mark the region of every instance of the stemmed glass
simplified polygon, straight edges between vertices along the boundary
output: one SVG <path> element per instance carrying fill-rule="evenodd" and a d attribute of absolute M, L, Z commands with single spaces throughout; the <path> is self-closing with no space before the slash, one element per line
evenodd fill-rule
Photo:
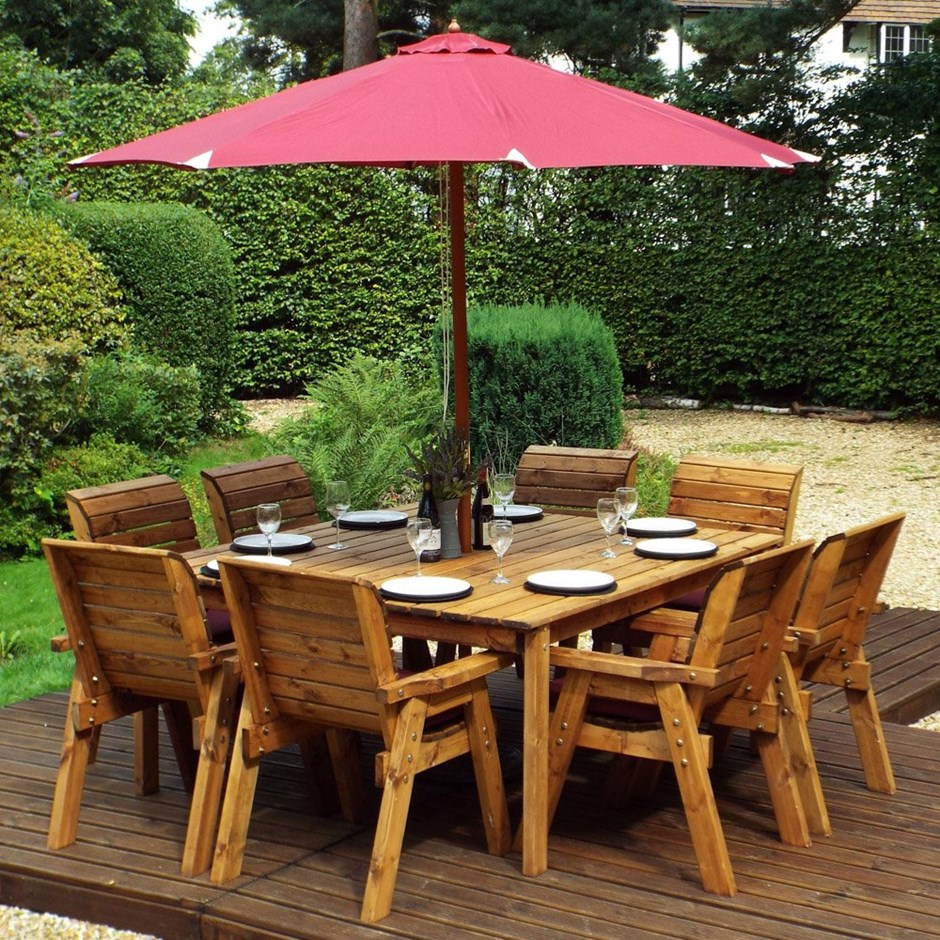
<path fill-rule="evenodd" d="M 606 534 L 606 549 L 600 553 L 601 557 L 608 558 L 613 558 L 617 557 L 611 546 L 611 536 L 619 522 L 621 510 L 618 500 L 614 498 L 600 498 L 597 504 L 597 516 Z"/>
<path fill-rule="evenodd" d="M 340 534 L 339 521 L 341 516 L 349 510 L 351 503 L 349 487 L 346 481 L 332 481 L 327 484 L 326 493 L 326 504 L 328 512 L 334 517 L 336 525 L 336 542 L 328 546 L 332 550 L 346 549 L 345 545 L 340 542 Z"/>
<path fill-rule="evenodd" d="M 259 530 L 265 535 L 268 545 L 267 555 L 272 555 L 272 537 L 279 529 L 281 522 L 281 509 L 279 503 L 262 503 L 257 506 L 256 511 L 256 519 Z"/>
<path fill-rule="evenodd" d="M 502 573 L 503 557 L 508 550 L 513 540 L 513 523 L 507 519 L 494 519 L 489 524 L 490 544 L 497 557 L 498 563 L 497 575 L 492 579 L 492 583 L 501 584 L 509 584 L 511 580 Z"/>
<path fill-rule="evenodd" d="M 493 490 L 494 497 L 503 509 L 502 515 L 505 516 L 507 507 L 511 504 L 515 491 L 515 475 L 510 473 L 499 473 L 494 475 Z"/>
<path fill-rule="evenodd" d="M 432 525 L 431 520 L 425 517 L 416 517 L 407 524 L 406 531 L 407 539 L 416 556 L 417 568 L 417 576 L 423 576 L 421 569 L 421 555 L 424 548 L 432 536 Z"/>
<path fill-rule="evenodd" d="M 628 527 L 629 521 L 638 508 L 638 495 L 635 487 L 621 487 L 616 489 L 616 496 L 620 509 L 620 517 L 623 523 L 623 537 L 620 541 L 621 545 L 631 546 L 634 544 L 632 539 L 628 536 Z"/>

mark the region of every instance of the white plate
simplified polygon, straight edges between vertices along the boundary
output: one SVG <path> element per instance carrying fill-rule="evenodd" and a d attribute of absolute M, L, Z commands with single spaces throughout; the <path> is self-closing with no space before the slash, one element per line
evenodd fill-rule
<path fill-rule="evenodd" d="M 514 522 L 533 521 L 542 517 L 543 513 L 542 509 L 536 506 L 512 504 L 508 506 L 494 505 L 493 510 L 494 514 L 494 518 L 507 518 Z"/>
<path fill-rule="evenodd" d="M 380 585 L 381 594 L 389 599 L 419 601 L 441 601 L 459 598 L 469 595 L 472 591 L 472 586 L 466 581 L 455 578 L 435 576 L 413 576 L 388 579 Z"/>
<path fill-rule="evenodd" d="M 272 537 L 272 549 L 275 554 L 285 554 L 305 551 L 314 547 L 310 536 L 292 533 L 275 533 Z M 268 543 L 265 535 L 259 533 L 236 537 L 231 546 L 233 550 L 249 554 L 268 554 Z"/>
<path fill-rule="evenodd" d="M 393 528 L 405 525 L 408 517 L 406 513 L 393 510 L 363 510 L 348 512 L 340 517 L 339 524 L 341 528 L 358 529 L 376 529 Z"/>
<path fill-rule="evenodd" d="M 693 535 L 697 530 L 696 524 L 690 520 L 667 517 L 649 517 L 630 520 L 627 525 L 627 531 L 629 535 L 641 537 L 647 536 L 654 537 Z"/>
<path fill-rule="evenodd" d="M 707 557 L 716 553 L 718 548 L 716 544 L 707 540 L 684 538 L 653 538 L 639 543 L 635 549 L 636 554 L 646 557 L 668 559 L 682 559 Z"/>
<path fill-rule="evenodd" d="M 540 592 L 566 594 L 582 594 L 599 593 L 610 590 L 616 583 L 612 575 L 602 572 L 584 569 L 558 569 L 537 572 L 528 576 L 525 583 L 527 587 Z"/>

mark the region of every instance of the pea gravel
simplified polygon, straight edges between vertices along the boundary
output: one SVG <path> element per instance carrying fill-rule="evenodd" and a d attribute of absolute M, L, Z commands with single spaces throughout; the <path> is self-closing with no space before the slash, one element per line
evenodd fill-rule
<path fill-rule="evenodd" d="M 940 434 L 940 423 L 927 421 L 854 423 L 826 417 L 812 418 L 722 410 L 655 410 L 627 411 L 627 440 L 633 446 L 678 458 L 691 453 L 803 464 L 804 473 L 795 528 L 795 537 L 819 540 L 832 533 L 903 509 L 908 515 L 881 593 L 889 605 L 940 610 Z M 0 940 L 160 940 L 154 937 L 0 905 Z M 304 402 L 265 401 L 248 404 L 258 430 L 266 430 L 279 418 L 297 412 Z M 940 732 L 940 713 L 922 719 L 916 725 Z"/>

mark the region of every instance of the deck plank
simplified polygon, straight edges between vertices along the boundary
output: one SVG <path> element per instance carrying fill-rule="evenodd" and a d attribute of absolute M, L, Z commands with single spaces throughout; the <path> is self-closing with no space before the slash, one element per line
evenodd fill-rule
<path fill-rule="evenodd" d="M 702 890 L 677 789 L 668 771 L 654 798 L 611 813 L 595 797 L 606 768 L 603 755 L 578 755 L 549 842 L 549 870 L 535 879 L 521 875 L 518 854 L 496 859 L 485 854 L 474 789 L 453 774 L 423 774 L 416 786 L 392 914 L 376 926 L 358 923 L 359 902 L 371 848 L 372 828 L 312 814 L 299 754 L 289 750 L 263 763 L 242 877 L 217 887 L 204 876 L 186 880 L 177 871 L 188 804 L 167 741 L 162 741 L 160 794 L 136 798 L 132 782 L 133 735 L 127 720 L 106 729 L 97 763 L 90 768 L 77 844 L 53 853 L 44 848 L 66 701 L 64 693 L 47 695 L 0 711 L 0 901 L 182 940 L 356 940 L 405 937 L 426 940 L 608 938 L 715 940 L 922 940 L 940 935 L 940 734 L 889 723 L 885 729 L 899 787 L 894 797 L 866 790 L 852 731 L 837 689 L 820 691 L 810 727 L 833 825 L 833 835 L 804 849 L 783 845 L 777 837 L 763 773 L 742 734 L 712 774 L 740 891 L 734 899 L 712 896 Z M 895 715 L 926 707 L 940 695 L 940 613 L 898 609 L 874 617 L 867 645 L 882 713 Z M 509 669 L 491 682 L 502 742 L 520 740 L 520 682 Z M 509 782 L 511 812 L 517 820 L 521 804 L 518 779 Z M 365 739 L 363 773 L 378 743 Z"/>

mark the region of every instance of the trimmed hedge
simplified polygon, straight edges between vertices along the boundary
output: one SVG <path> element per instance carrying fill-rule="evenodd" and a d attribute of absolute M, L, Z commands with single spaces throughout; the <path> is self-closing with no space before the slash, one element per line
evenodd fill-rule
<path fill-rule="evenodd" d="M 519 307 L 477 307 L 468 311 L 468 346 L 472 453 L 493 455 L 499 462 L 514 465 L 529 444 L 556 443 L 563 446 L 618 447 L 623 437 L 622 376 L 612 335 L 600 318 L 575 304 L 552 307 L 530 304 Z"/>
<path fill-rule="evenodd" d="M 152 353 L 174 367 L 196 366 L 201 380 L 202 430 L 211 430 L 213 418 L 226 410 L 232 379 L 232 363 L 235 332 L 234 301 L 234 270 L 229 247 L 215 223 L 202 212 L 178 205 L 79 203 L 60 209 L 61 222 L 87 243 L 108 264 L 121 285 L 128 306 L 134 347 Z"/>

